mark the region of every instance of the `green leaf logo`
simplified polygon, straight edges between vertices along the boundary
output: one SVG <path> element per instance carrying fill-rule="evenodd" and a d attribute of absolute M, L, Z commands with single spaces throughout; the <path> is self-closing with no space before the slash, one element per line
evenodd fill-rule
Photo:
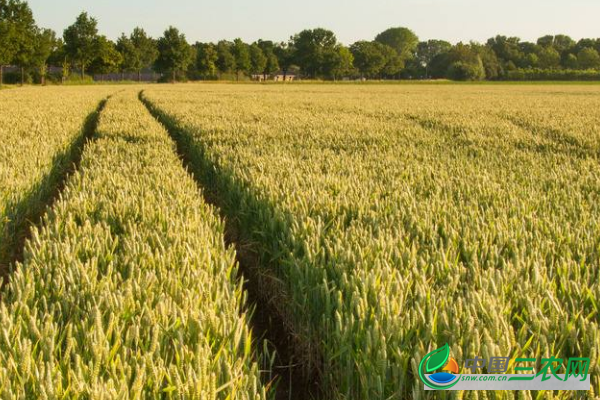
<path fill-rule="evenodd" d="M 432 352 L 427 355 L 428 359 L 426 365 L 426 371 L 429 373 L 434 371 L 445 365 L 449 357 L 450 351 L 448 344 L 445 345 L 445 346 Z"/>
<path fill-rule="evenodd" d="M 446 364 L 450 355 L 450 349 L 447 343 L 441 348 L 433 351 L 425 355 L 420 362 L 418 371 L 421 381 L 427 386 L 436 390 L 445 390 L 449 389 L 458 383 L 459 379 L 455 378 L 452 382 L 445 384 L 430 380 L 425 374 L 430 374 Z"/>

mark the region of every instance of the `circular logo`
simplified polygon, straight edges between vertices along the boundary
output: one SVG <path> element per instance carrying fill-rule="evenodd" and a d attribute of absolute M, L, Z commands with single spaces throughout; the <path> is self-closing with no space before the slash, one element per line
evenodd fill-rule
<path fill-rule="evenodd" d="M 442 390 L 451 388 L 458 382 L 459 372 L 458 364 L 454 358 L 450 357 L 450 349 L 448 343 L 446 345 L 427 354 L 421 361 L 419 365 L 419 377 L 424 383 L 424 384 L 433 389 Z M 434 372 L 441 368 L 443 372 Z"/>

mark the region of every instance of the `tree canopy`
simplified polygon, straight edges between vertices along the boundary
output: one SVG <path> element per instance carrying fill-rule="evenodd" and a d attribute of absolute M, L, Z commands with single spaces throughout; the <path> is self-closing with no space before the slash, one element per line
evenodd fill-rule
<path fill-rule="evenodd" d="M 173 27 L 169 27 L 164 33 L 162 37 L 158 39 L 157 43 L 158 57 L 154 64 L 157 71 L 172 75 L 172 81 L 177 80 L 177 75 L 186 71 L 188 67 L 192 62 L 193 54 L 191 46 L 188 43 L 184 34 L 180 33 L 179 30 Z"/>
<path fill-rule="evenodd" d="M 87 67 L 93 62 L 96 57 L 96 53 L 98 49 L 98 37 L 97 20 L 89 16 L 86 12 L 82 12 L 77 18 L 74 24 L 65 29 L 63 36 L 65 44 L 64 50 L 66 55 L 70 58 L 73 63 L 79 67 L 82 78 L 83 78 Z"/>
<path fill-rule="evenodd" d="M 417 35 L 409 29 L 404 27 L 399 27 L 395 28 L 390 28 L 376 36 L 375 41 L 389 46 L 395 50 L 403 63 L 413 58 L 419 42 Z"/>
<path fill-rule="evenodd" d="M 600 76 L 600 38 L 584 38 L 577 41 L 564 34 L 543 35 L 534 42 L 523 41 L 518 37 L 497 35 L 482 43 L 460 43 L 453 45 L 447 41 L 434 39 L 420 42 L 415 33 L 406 27 L 392 27 L 378 34 L 373 41 L 360 40 L 348 46 L 339 43 L 334 32 L 324 28 L 305 29 L 294 35 L 287 41 L 279 42 L 263 39 L 248 44 L 239 38 L 232 41 L 221 40 L 215 43 L 196 42 L 192 47 L 187 41 L 184 34 L 170 26 L 159 39 L 152 39 L 141 27 L 135 27 L 130 35 L 123 34 L 114 42 L 98 32 L 98 21 L 83 11 L 71 25 L 65 29 L 61 39 L 51 30 L 38 27 L 27 2 L 20 0 L 0 0 L 0 85 L 5 65 L 21 67 L 21 80 L 29 73 L 44 83 L 49 65 L 62 67 L 62 78 L 67 79 L 73 67 L 83 78 L 87 72 L 94 74 L 106 74 L 114 72 L 137 72 L 140 80 L 142 71 L 152 69 L 173 81 L 179 79 L 231 79 L 233 73 L 237 79 L 247 79 L 261 75 L 265 77 L 279 73 L 286 75 L 293 73 L 303 78 L 318 79 L 396 79 L 400 78 L 417 79 L 445 78 L 466 80 L 495 79 L 510 79 L 521 76 L 575 77 L 584 76 L 576 71 L 587 71 L 585 76 Z"/>

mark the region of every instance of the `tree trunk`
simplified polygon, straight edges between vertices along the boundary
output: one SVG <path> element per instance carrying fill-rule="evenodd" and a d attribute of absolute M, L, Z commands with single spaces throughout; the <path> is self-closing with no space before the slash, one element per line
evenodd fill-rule
<path fill-rule="evenodd" d="M 176 81 L 176 72 L 177 71 L 173 70 L 172 77 L 172 83 L 175 83 Z"/>
<path fill-rule="evenodd" d="M 3 71 L 4 65 L 0 65 L 0 87 L 4 86 L 3 85 Z"/>
<path fill-rule="evenodd" d="M 21 67 L 21 86 L 25 85 L 24 84 L 24 67 Z"/>
<path fill-rule="evenodd" d="M 138 70 L 138 82 L 141 82 L 141 70 Z"/>
<path fill-rule="evenodd" d="M 81 80 L 85 79 L 84 78 L 85 72 L 85 68 L 83 63 L 82 61 L 81 68 Z"/>

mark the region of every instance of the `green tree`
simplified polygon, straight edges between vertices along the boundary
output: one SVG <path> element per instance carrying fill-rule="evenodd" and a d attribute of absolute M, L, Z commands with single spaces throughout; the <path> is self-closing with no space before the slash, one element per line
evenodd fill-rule
<path fill-rule="evenodd" d="M 572 38 L 567 35 L 559 34 L 558 34 L 554 36 L 553 45 L 553 47 L 560 53 L 568 51 L 573 48 L 576 44 L 576 43 Z"/>
<path fill-rule="evenodd" d="M 353 64 L 354 58 L 351 52 L 346 46 L 338 45 L 333 51 L 326 53 L 324 63 L 324 74 L 327 76 L 336 80 L 344 76 L 348 76 L 354 72 L 354 66 Z"/>
<path fill-rule="evenodd" d="M 488 46 L 476 45 L 478 44 L 472 44 L 473 49 L 476 51 L 480 58 L 485 72 L 485 78 L 492 80 L 501 77 L 504 73 L 502 65 L 495 52 Z"/>
<path fill-rule="evenodd" d="M 543 69 L 552 69 L 557 68 L 560 64 L 561 59 L 560 55 L 558 51 L 552 47 L 545 46 L 547 47 L 540 47 L 537 53 L 538 61 L 538 66 Z"/>
<path fill-rule="evenodd" d="M 7 59 L 9 63 L 15 64 L 21 67 L 21 84 L 24 84 L 24 76 L 25 68 L 31 65 L 35 49 L 35 45 L 37 30 L 31 9 L 26 2 L 18 0 L 0 0 L 0 44 L 4 43 L 8 44 L 6 50 L 0 50 L 0 53 L 5 53 L 1 57 Z M 4 62 L 0 60 L 0 66 Z"/>
<path fill-rule="evenodd" d="M 455 80 L 480 80 L 485 78 L 485 70 L 480 55 L 479 56 L 476 46 L 459 43 L 448 52 L 447 61 L 449 65 L 447 72 L 447 78 Z"/>
<path fill-rule="evenodd" d="M 539 58 L 536 53 L 531 53 L 526 55 L 525 60 L 524 67 L 527 68 L 533 68 L 538 67 L 539 63 Z"/>
<path fill-rule="evenodd" d="M 172 75 L 172 82 L 176 81 L 178 74 L 185 73 L 190 65 L 193 61 L 193 54 L 191 46 L 188 43 L 184 34 L 180 34 L 179 30 L 173 27 L 169 27 L 164 33 L 162 37 L 158 39 L 157 45 L 158 51 L 158 56 L 154 64 L 157 71 L 163 73 Z"/>
<path fill-rule="evenodd" d="M 418 38 L 414 32 L 407 28 L 401 27 L 390 28 L 376 36 L 375 41 L 389 46 L 395 50 L 398 54 L 403 63 L 405 63 L 414 57 L 419 42 Z"/>
<path fill-rule="evenodd" d="M 420 42 L 417 46 L 416 54 L 416 58 L 418 62 L 421 66 L 425 68 L 425 78 L 427 79 L 429 76 L 429 68 L 430 64 L 435 57 L 441 54 L 446 53 L 450 50 L 452 46 L 449 42 L 441 40 L 429 40 L 425 42 Z"/>
<path fill-rule="evenodd" d="M 78 68 L 79 66 L 82 79 L 88 66 L 93 62 L 96 57 L 98 39 L 97 20 L 91 17 L 89 17 L 87 13 L 83 12 L 77 18 L 74 24 L 65 29 L 63 36 L 65 45 L 65 53 Z"/>
<path fill-rule="evenodd" d="M 240 39 L 239 38 L 234 40 L 232 48 L 232 53 L 234 57 L 235 61 L 235 65 L 236 79 L 239 80 L 240 74 L 243 73 L 249 73 L 252 67 L 249 46 Z"/>
<path fill-rule="evenodd" d="M 380 45 L 380 49 L 384 56 L 385 60 L 385 64 L 382 70 L 382 74 L 387 78 L 391 78 L 393 79 L 397 78 L 401 71 L 405 69 L 406 63 L 401 57 L 394 49 L 389 46 L 378 43 Z"/>
<path fill-rule="evenodd" d="M 567 35 L 559 34 L 555 35 L 547 35 L 540 37 L 537 41 L 537 45 L 548 48 L 550 47 L 554 48 L 557 52 L 562 53 L 571 49 L 576 45 L 575 41 Z"/>
<path fill-rule="evenodd" d="M 519 42 L 519 48 L 522 55 L 518 62 L 518 66 L 521 68 L 529 68 L 536 67 L 539 61 L 537 55 L 541 47 L 535 43 L 527 42 Z"/>
<path fill-rule="evenodd" d="M 267 76 L 277 72 L 280 68 L 279 60 L 276 54 L 276 48 L 275 44 L 271 41 L 258 40 L 257 44 L 263 52 L 266 58 L 266 64 L 263 73 L 265 80 Z"/>
<path fill-rule="evenodd" d="M 552 35 L 546 35 L 539 38 L 538 37 L 537 43 L 539 46 L 546 47 L 552 47 L 554 42 L 554 36 Z"/>
<path fill-rule="evenodd" d="M 580 51 L 585 48 L 592 48 L 596 50 L 596 51 L 600 53 L 600 38 L 596 39 L 595 39 L 584 38 L 577 42 L 577 43 L 573 48 L 573 53 L 577 53 Z"/>
<path fill-rule="evenodd" d="M 158 51 L 156 47 L 156 43 L 152 38 L 148 37 L 144 30 L 140 28 L 135 28 L 131 35 L 128 37 L 123 34 L 117 41 L 117 48 L 123 59 L 121 66 L 123 71 L 132 72 L 136 72 L 138 76 L 138 81 L 141 81 L 141 74 L 142 70 L 151 67 L 158 55 Z"/>
<path fill-rule="evenodd" d="M 143 28 L 135 27 L 129 38 L 134 48 L 134 56 L 132 60 L 130 60 L 132 70 L 138 73 L 138 81 L 141 81 L 141 72 L 145 69 L 151 68 L 158 56 L 157 44 L 155 40 L 147 35 Z"/>
<path fill-rule="evenodd" d="M 509 69 L 509 63 L 515 66 L 524 66 L 525 54 L 522 43 L 518 37 L 508 37 L 500 35 L 487 40 L 486 46 L 492 50 L 503 67 L 508 70 Z"/>
<path fill-rule="evenodd" d="M 217 47 L 217 56 L 218 56 L 216 64 L 220 73 L 230 73 L 236 69 L 236 61 L 232 51 L 233 44 L 225 40 L 218 42 Z"/>
<path fill-rule="evenodd" d="M 95 47 L 96 51 L 95 56 L 89 66 L 89 71 L 94 74 L 107 74 L 119 71 L 123 58 L 117 49 L 115 44 L 104 36 L 99 36 L 96 40 Z"/>
<path fill-rule="evenodd" d="M 580 69 L 596 69 L 600 68 L 600 56 L 598 52 L 594 49 L 589 47 L 587 48 L 581 49 L 577 55 L 578 64 Z"/>
<path fill-rule="evenodd" d="M 280 68 L 278 57 L 273 53 L 275 52 L 270 52 L 266 54 L 267 60 L 267 61 L 264 72 L 263 72 L 265 79 L 269 75 L 276 73 Z"/>
<path fill-rule="evenodd" d="M 286 79 L 289 72 L 294 66 L 296 49 L 294 47 L 292 43 L 281 42 L 275 45 L 273 49 L 274 54 L 277 58 L 277 62 L 282 71 L 284 76 L 284 80 Z"/>
<path fill-rule="evenodd" d="M 291 40 L 294 50 L 294 59 L 301 69 L 302 73 L 312 78 L 327 75 L 328 63 L 334 58 L 337 51 L 337 40 L 334 33 L 326 29 L 318 28 L 317 29 L 305 30 L 295 35 Z"/>
<path fill-rule="evenodd" d="M 564 64 L 566 68 L 571 69 L 577 69 L 579 68 L 579 64 L 577 56 L 575 54 L 569 53 L 566 58 Z"/>
<path fill-rule="evenodd" d="M 0 88 L 3 84 L 3 74 L 4 66 L 12 63 L 16 51 L 14 39 L 14 26 L 6 19 L 4 5 L 0 2 Z"/>
<path fill-rule="evenodd" d="M 253 43 L 249 48 L 250 56 L 251 66 L 250 70 L 252 74 L 264 74 L 267 64 L 268 60 L 263 51 L 258 45 L 257 43 Z"/>
<path fill-rule="evenodd" d="M 55 52 L 57 48 L 57 41 L 55 32 L 50 29 L 41 29 L 36 33 L 34 51 L 32 58 L 32 66 L 38 69 L 40 77 L 41 84 L 45 86 L 45 82 L 48 68 L 47 69 L 48 62 L 53 52 Z"/>
<path fill-rule="evenodd" d="M 484 68 L 480 60 L 478 64 L 468 63 L 459 61 L 451 64 L 448 71 L 448 78 L 450 79 L 464 81 L 471 81 L 482 80 L 485 76 Z"/>
<path fill-rule="evenodd" d="M 217 62 L 219 58 L 216 46 L 211 43 L 197 43 L 196 46 L 197 51 L 196 56 L 196 67 L 199 73 L 205 76 L 211 77 L 216 75 L 217 71 Z"/>
<path fill-rule="evenodd" d="M 382 49 L 383 45 L 377 42 L 359 41 L 351 45 L 350 50 L 354 57 L 354 65 L 362 76 L 368 78 L 372 78 L 380 76 L 381 73 L 386 64 L 386 57 Z"/>
<path fill-rule="evenodd" d="M 121 70 L 127 72 L 132 72 L 136 71 L 136 67 L 137 53 L 135 48 L 132 42 L 129 37 L 124 34 L 122 34 L 117 41 L 116 46 L 117 51 L 121 54 L 122 60 L 121 66 Z"/>

